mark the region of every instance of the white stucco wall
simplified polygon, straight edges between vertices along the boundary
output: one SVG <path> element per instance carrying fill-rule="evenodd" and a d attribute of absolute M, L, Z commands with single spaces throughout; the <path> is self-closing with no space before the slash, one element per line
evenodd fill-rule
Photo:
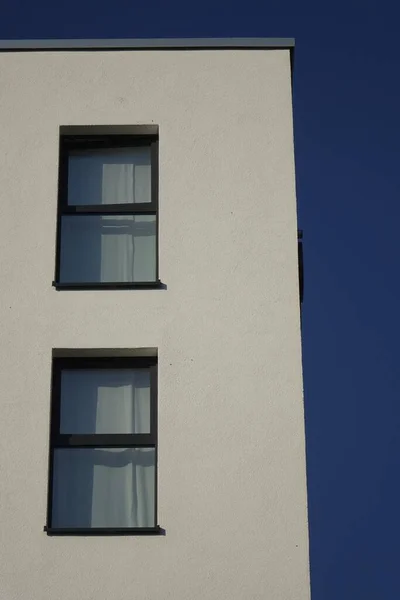
<path fill-rule="evenodd" d="M 163 51 L 0 53 L 0 372 L 1 378 L 0 473 L 0 598 L 7 600 L 129 600 L 304 600 L 309 598 L 308 545 L 298 284 L 295 191 L 289 51 L 283 50 Z M 156 537 L 49 537 L 43 532 L 46 516 L 51 357 L 53 348 L 128 348 L 157 347 L 159 356 L 159 520 L 167 535 Z M 160 277 L 168 289 L 129 291 L 57 291 L 51 286 L 54 275 L 59 126 L 89 124 L 158 124 L 160 139 Z"/>

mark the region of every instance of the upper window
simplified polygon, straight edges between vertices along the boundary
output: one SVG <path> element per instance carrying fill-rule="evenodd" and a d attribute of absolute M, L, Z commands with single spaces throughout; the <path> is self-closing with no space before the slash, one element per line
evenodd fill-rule
<path fill-rule="evenodd" d="M 150 287 L 158 282 L 157 236 L 158 182 L 158 145 L 157 136 L 112 135 L 108 136 L 62 135 L 60 143 L 60 163 L 56 286 L 73 288 L 98 287 Z"/>
<path fill-rule="evenodd" d="M 117 358 L 71 359 L 55 359 L 53 366 L 53 381 L 51 425 L 49 499 L 47 532 L 52 533 L 157 533 L 156 508 L 156 447 L 157 433 L 156 410 L 156 388 L 157 384 L 156 359 L 148 358 L 139 359 Z"/>

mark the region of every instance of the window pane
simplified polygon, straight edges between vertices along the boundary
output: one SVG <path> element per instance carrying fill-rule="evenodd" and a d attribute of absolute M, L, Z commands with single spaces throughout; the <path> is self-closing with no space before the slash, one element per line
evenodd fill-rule
<path fill-rule="evenodd" d="M 151 155 L 149 145 L 144 147 L 100 149 L 96 150 L 74 150 L 69 152 L 68 175 L 68 205 L 91 205 L 137 203 L 151 203 Z"/>
<path fill-rule="evenodd" d="M 62 370 L 61 380 L 60 432 L 64 434 L 111 434 L 150 433 L 150 373 L 148 369 L 116 369 L 70 370 Z"/>
<path fill-rule="evenodd" d="M 155 507 L 155 452 L 153 448 L 127 449 L 107 449 L 103 448 L 85 449 L 79 448 L 67 449 L 63 448 L 54 450 L 53 484 L 52 527 L 78 528 L 107 527 L 111 528 L 126 527 L 155 527 L 154 517 Z"/>
<path fill-rule="evenodd" d="M 156 215 L 105 215 L 93 216 L 62 216 L 61 236 L 60 281 L 64 283 L 129 282 L 145 282 L 156 281 Z"/>

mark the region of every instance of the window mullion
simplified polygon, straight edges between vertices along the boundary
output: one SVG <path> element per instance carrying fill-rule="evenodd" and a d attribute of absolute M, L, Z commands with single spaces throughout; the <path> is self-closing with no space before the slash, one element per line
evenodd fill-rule
<path fill-rule="evenodd" d="M 156 442 L 155 434 L 58 434 L 53 439 L 53 446 L 60 448 L 87 447 L 146 447 L 154 447 Z"/>
<path fill-rule="evenodd" d="M 127 214 L 132 215 L 156 215 L 155 203 L 146 203 L 144 204 L 132 204 L 86 205 L 75 206 L 69 205 L 64 208 L 62 212 L 63 215 L 104 215 L 108 214 L 115 215 L 123 215 Z"/>

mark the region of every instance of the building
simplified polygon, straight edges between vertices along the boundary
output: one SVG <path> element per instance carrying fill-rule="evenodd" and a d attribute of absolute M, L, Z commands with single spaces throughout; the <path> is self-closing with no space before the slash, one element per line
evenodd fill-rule
<path fill-rule="evenodd" d="M 0 597 L 9 600 L 83 599 L 154 600 L 306 600 L 309 596 L 308 543 L 291 77 L 292 40 L 131 40 L 2 42 L 0 50 L 1 298 L 1 502 Z"/>

